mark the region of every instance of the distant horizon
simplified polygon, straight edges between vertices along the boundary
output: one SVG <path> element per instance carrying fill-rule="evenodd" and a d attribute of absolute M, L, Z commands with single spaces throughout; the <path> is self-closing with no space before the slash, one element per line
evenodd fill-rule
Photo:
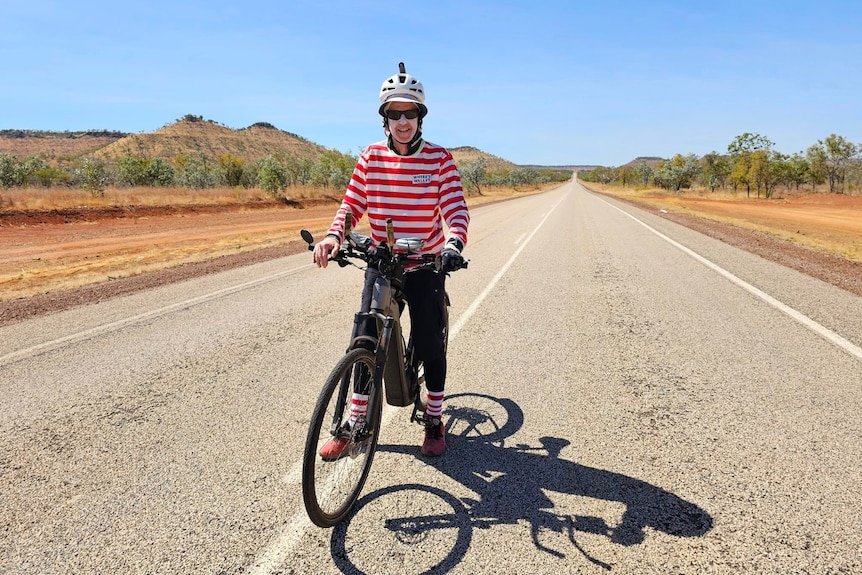
<path fill-rule="evenodd" d="M 185 116 L 163 125 L 161 127 L 151 131 L 129 132 L 105 128 L 81 130 L 41 130 L 25 128 L 0 128 L 0 137 L 10 132 L 49 134 L 64 135 L 62 134 L 81 135 L 103 134 L 116 135 L 123 137 L 139 134 L 150 134 L 180 122 L 189 121 Z M 280 131 L 318 145 L 326 147 L 301 135 L 278 127 L 270 122 L 260 121 L 238 128 L 226 125 L 213 119 L 203 118 L 195 121 L 214 124 L 235 131 L 243 130 L 260 125 L 266 125 Z M 562 169 L 599 167 L 599 164 L 518 164 L 506 158 L 499 158 L 521 167 L 558 168 Z M 445 146 L 451 150 L 456 150 L 466 148 L 474 149 L 483 154 L 497 156 L 470 144 L 454 146 Z M 653 158 L 648 156 L 638 156 L 635 160 L 642 158 Z"/>

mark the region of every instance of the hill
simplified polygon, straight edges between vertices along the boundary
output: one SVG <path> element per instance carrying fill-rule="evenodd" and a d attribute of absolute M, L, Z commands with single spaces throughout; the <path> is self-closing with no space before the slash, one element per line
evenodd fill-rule
<path fill-rule="evenodd" d="M 35 156 L 41 156 L 47 160 L 68 159 L 94 152 L 128 136 L 127 133 L 113 131 L 55 132 L 28 130 L 8 130 L 0 130 L 0 153 L 5 153 L 20 158 Z"/>
<path fill-rule="evenodd" d="M 664 161 L 664 159 L 659 157 L 645 157 L 638 157 L 620 167 L 631 166 L 638 166 L 642 163 L 654 168 L 658 166 L 658 164 Z"/>
<path fill-rule="evenodd" d="M 569 171 L 575 172 L 581 170 L 589 170 L 598 167 L 594 165 L 521 165 L 522 168 L 531 168 L 539 170 Z"/>
<path fill-rule="evenodd" d="M 492 172 L 499 171 L 505 171 L 518 168 L 519 166 L 511 162 L 469 146 L 459 146 L 461 147 L 448 148 L 454 158 L 456 163 L 459 167 L 469 162 L 476 161 L 480 156 L 485 158 L 487 169 Z"/>
<path fill-rule="evenodd" d="M 153 132 L 134 134 L 104 131 L 72 132 L 47 132 L 27 130 L 0 130 L 0 153 L 10 154 L 18 158 L 40 156 L 49 161 L 67 160 L 90 155 L 113 161 L 129 155 L 145 159 L 160 157 L 170 161 L 181 154 L 200 152 L 212 157 L 222 154 L 229 154 L 251 161 L 273 154 L 280 154 L 315 158 L 327 148 L 295 134 L 281 130 L 266 122 L 259 122 L 245 128 L 233 129 L 211 120 L 205 120 L 198 116 L 186 116 Z M 494 171 L 510 170 L 519 167 L 511 162 L 469 146 L 463 146 L 449 149 L 459 166 L 484 156 L 489 170 Z"/>
<path fill-rule="evenodd" d="M 50 163 L 61 163 L 87 156 L 99 157 L 114 163 L 127 155 L 147 159 L 161 158 L 170 161 L 185 153 L 202 153 L 213 159 L 221 154 L 228 154 L 249 161 L 257 160 L 271 154 L 315 159 L 327 149 L 298 135 L 277 128 L 267 122 L 259 122 L 245 128 L 234 129 L 211 120 L 204 120 L 201 116 L 187 115 L 182 118 L 153 132 L 132 134 L 115 131 L 53 132 L 26 130 L 0 130 L 0 153 L 10 154 L 18 158 L 40 156 Z M 550 168 L 546 166 L 520 166 L 509 161 L 471 146 L 449 148 L 459 167 L 484 156 L 489 172 L 504 172 L 523 167 Z"/>
<path fill-rule="evenodd" d="M 149 159 L 158 157 L 172 159 L 184 153 L 202 153 L 210 157 L 228 154 L 251 161 L 265 157 L 270 154 L 280 154 L 315 158 L 326 149 L 299 136 L 279 129 L 268 123 L 260 122 L 246 128 L 234 129 L 194 116 L 187 116 L 154 132 L 129 135 L 106 146 L 96 154 L 113 161 L 128 155 Z"/>

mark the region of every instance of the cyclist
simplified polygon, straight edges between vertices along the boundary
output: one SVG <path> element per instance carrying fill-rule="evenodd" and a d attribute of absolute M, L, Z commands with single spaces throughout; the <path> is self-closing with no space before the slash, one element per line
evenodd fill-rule
<path fill-rule="evenodd" d="M 315 245 L 312 258 L 319 267 L 326 268 L 329 255 L 336 256 L 344 238 L 345 215 L 349 210 L 355 222 L 367 213 L 374 244 L 387 241 L 386 220 L 392 219 L 396 239 L 404 237 L 424 239 L 423 253 L 440 254 L 444 272 L 457 269 L 464 263 L 461 253 L 467 242 L 469 215 L 458 170 L 451 154 L 444 148 L 423 139 L 421 129 L 427 110 L 423 85 L 406 71 L 402 62 L 398 73 L 386 79 L 380 88 L 378 113 L 383 117 L 385 140 L 368 146 L 358 160 L 340 207 L 325 238 Z M 439 456 L 445 449 L 445 427 L 441 420 L 447 366 L 444 341 L 445 275 L 427 269 L 406 274 L 403 288 L 408 304 L 415 350 L 418 358 L 424 362 L 427 396 L 424 440 L 420 449 L 424 455 Z M 325 459 L 334 461 L 346 453 L 349 441 L 346 437 L 335 437 L 325 444 L 319 454 Z M 368 396 L 353 390 L 350 413 L 350 426 L 367 411 Z M 361 310 L 368 312 L 377 271 L 370 265 L 366 271 Z M 362 334 L 376 336 L 376 321 L 370 320 L 360 327 Z"/>

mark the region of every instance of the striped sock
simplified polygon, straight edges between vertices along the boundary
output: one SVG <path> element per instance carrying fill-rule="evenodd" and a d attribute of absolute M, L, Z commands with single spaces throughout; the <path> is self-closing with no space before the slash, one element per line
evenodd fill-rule
<path fill-rule="evenodd" d="M 427 391 L 426 417 L 430 418 L 441 419 L 442 413 L 442 407 L 444 399 L 444 392 L 435 392 Z"/>
<path fill-rule="evenodd" d="M 351 401 L 349 423 L 352 427 L 355 424 L 359 417 L 366 413 L 369 396 L 353 392 Z"/>

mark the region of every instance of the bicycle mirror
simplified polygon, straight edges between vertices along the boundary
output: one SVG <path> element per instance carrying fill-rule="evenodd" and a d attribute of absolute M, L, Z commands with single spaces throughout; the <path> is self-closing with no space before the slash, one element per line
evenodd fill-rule
<path fill-rule="evenodd" d="M 306 229 L 302 229 L 300 233 L 302 238 L 309 246 L 309 250 L 312 250 L 314 241 L 312 234 Z"/>

